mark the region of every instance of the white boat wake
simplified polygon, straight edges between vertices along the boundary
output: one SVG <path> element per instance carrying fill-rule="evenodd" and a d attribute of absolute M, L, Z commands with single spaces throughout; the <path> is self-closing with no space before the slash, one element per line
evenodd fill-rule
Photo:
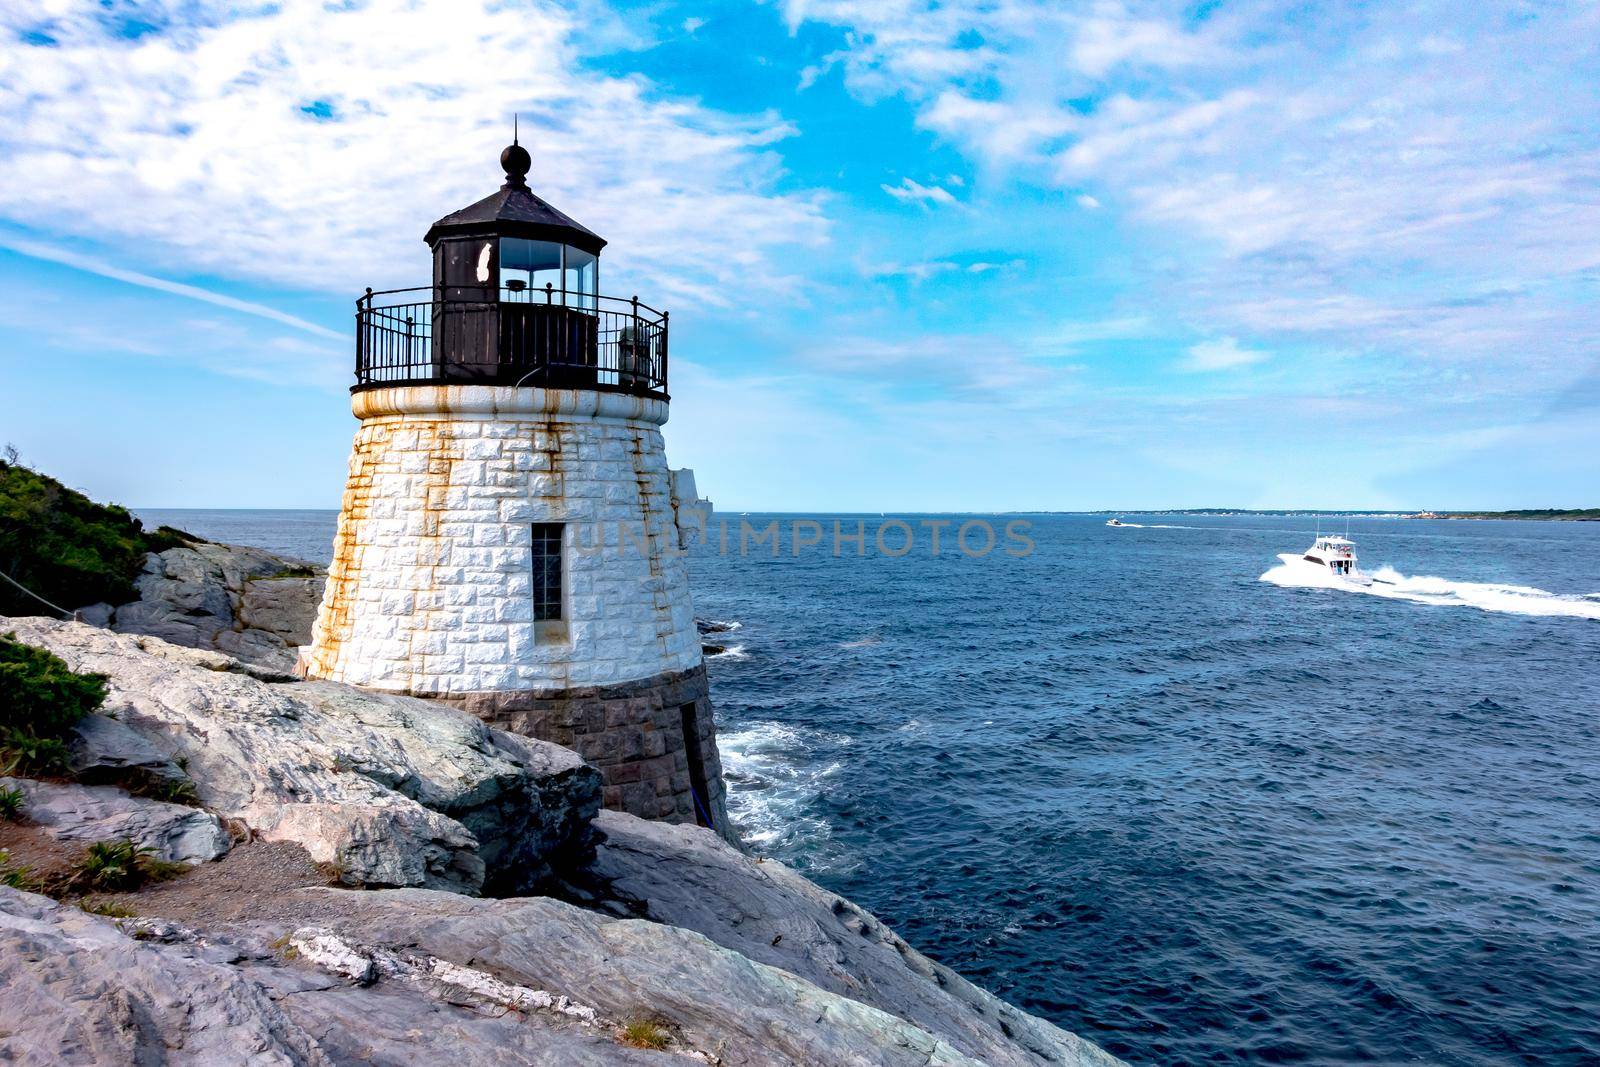
<path fill-rule="evenodd" d="M 1459 582 L 1433 576 L 1407 576 L 1386 565 L 1371 573 L 1372 585 L 1359 585 L 1330 574 L 1326 568 L 1309 562 L 1294 554 L 1279 554 L 1280 564 L 1260 576 L 1260 580 L 1288 588 L 1326 588 L 1438 606 L 1466 606 L 1486 611 L 1552 617 L 1569 617 L 1600 621 L 1600 594 L 1581 596 L 1559 594 L 1532 587 L 1487 583 Z"/>
<path fill-rule="evenodd" d="M 1178 525 L 1152 524 L 1145 524 L 1122 522 L 1113 528 L 1163 529 L 1174 529 L 1191 530 L 1200 528 Z"/>

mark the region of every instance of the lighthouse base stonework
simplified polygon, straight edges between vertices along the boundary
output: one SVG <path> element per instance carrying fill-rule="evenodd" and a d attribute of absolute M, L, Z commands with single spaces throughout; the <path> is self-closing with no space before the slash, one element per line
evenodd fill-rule
<path fill-rule="evenodd" d="M 571 747 L 602 773 L 604 806 L 647 818 L 708 824 L 731 836 L 727 826 L 725 791 L 704 665 L 688 671 L 671 673 L 636 682 L 588 687 L 550 694 L 522 691 L 471 694 L 451 699 L 495 727 Z"/>

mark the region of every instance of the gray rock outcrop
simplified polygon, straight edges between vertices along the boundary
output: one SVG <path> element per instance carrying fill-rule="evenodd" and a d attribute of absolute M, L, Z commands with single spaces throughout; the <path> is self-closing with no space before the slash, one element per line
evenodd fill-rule
<path fill-rule="evenodd" d="M 977 1067 L 981 1063 L 911 1023 L 863 1003 L 824 990 L 785 970 L 753 961 L 694 932 L 644 920 L 612 918 L 546 898 L 488 900 L 409 890 L 353 895 L 346 891 L 307 889 L 282 902 L 282 917 L 256 927 L 260 935 L 294 936 L 299 913 L 324 916 L 317 930 L 354 954 L 372 960 L 380 977 L 386 954 L 403 951 L 438 960 L 564 999 L 615 1025 L 634 1019 L 652 1019 L 672 1036 L 672 1047 L 724 1065 L 801 1065 L 823 1067 L 869 1064 L 885 1067 Z"/>
<path fill-rule="evenodd" d="M 141 599 L 119 606 L 97 605 L 79 612 L 84 621 L 125 632 L 149 635 L 186 647 L 219 651 L 288 674 L 295 663 L 295 649 L 309 642 L 326 575 L 324 567 L 250 547 L 199 541 L 147 556 L 145 568 L 135 583 Z"/>
<path fill-rule="evenodd" d="M 181 648 L 151 637 L 120 635 L 85 625 L 38 618 L 0 619 L 0 629 L 60 656 L 73 670 L 101 672 L 110 680 L 104 711 L 174 764 L 182 766 L 202 806 L 268 840 L 296 842 L 350 884 L 441 888 L 461 892 L 528 890 L 548 873 L 551 858 L 584 847 L 599 800 L 599 774 L 568 749 L 491 729 L 462 711 L 420 699 L 376 694 L 329 682 L 273 683 L 238 672 L 249 668 L 218 653 Z"/>
<path fill-rule="evenodd" d="M 347 1064 L 448 1064 L 452 1067 L 500 1067 L 507 1064 L 584 1067 L 668 1062 L 660 1055 L 619 1046 L 609 1031 L 555 1014 L 460 1007 L 431 994 L 434 982 L 389 981 L 365 987 L 307 960 L 285 959 L 299 954 L 248 938 L 243 945 L 223 938 L 199 937 L 171 923 L 141 921 L 117 924 L 31 894 L 0 888 L 0 1005 L 0 1061 L 32 1067 L 161 1063 L 184 1067 L 331 1067 Z"/>
<path fill-rule="evenodd" d="M 487 900 L 423 890 L 299 890 L 271 903 L 269 918 L 225 929 L 197 930 L 158 920 L 105 921 L 29 894 L 0 889 L 0 954 L 13 963 L 0 974 L 0 999 L 14 1020 L 0 1036 L 0 1057 L 23 1063 L 129 1063 L 160 1050 L 164 1062 L 183 1064 L 420 1064 L 613 1064 L 696 1061 L 733 1067 L 977 1067 L 989 1061 L 1098 1067 L 1119 1062 L 1082 1042 L 991 1061 L 965 1054 L 940 1036 L 871 1005 L 830 992 L 784 969 L 753 961 L 694 932 L 639 919 L 616 919 L 543 898 Z M 627 1022 L 651 1022 L 665 1047 L 647 1052 L 622 1044 Z"/>
<path fill-rule="evenodd" d="M 75 779 L 84 784 L 116 784 L 132 788 L 193 790 L 193 784 L 181 768 L 137 732 L 120 722 L 104 715 L 90 715 L 78 723 L 69 742 L 69 767 Z"/>
<path fill-rule="evenodd" d="M 828 991 L 879 1008 L 926 1030 L 966 1055 L 995 1067 L 1061 1063 L 1110 1064 L 1116 1060 L 1073 1034 L 1018 1010 L 922 955 L 871 914 L 812 883 L 779 862 L 755 859 L 692 827 L 647 822 L 622 813 L 602 811 L 595 821 L 603 835 L 591 870 L 607 882 L 620 903 L 654 921 L 694 931 L 754 961 L 780 968 Z"/>
<path fill-rule="evenodd" d="M 0 888 L 0 952 L 8 962 L 0 971 L 0 1002 L 5 1009 L 0 1029 L 0 1060 L 24 1065 L 201 1064 L 327 1064 L 314 1043 L 280 1011 L 263 989 L 221 961 L 234 956 L 229 952 L 183 954 L 132 939 L 111 923 L 38 896 Z"/>
<path fill-rule="evenodd" d="M 89 786 L 0 777 L 0 788 L 18 788 L 24 795 L 24 808 L 28 821 L 58 841 L 82 845 L 109 840 L 127 840 L 150 849 L 157 858 L 170 862 L 201 863 L 221 857 L 230 849 L 230 839 L 220 820 L 213 814 L 192 807 L 132 796 L 113 786 Z"/>

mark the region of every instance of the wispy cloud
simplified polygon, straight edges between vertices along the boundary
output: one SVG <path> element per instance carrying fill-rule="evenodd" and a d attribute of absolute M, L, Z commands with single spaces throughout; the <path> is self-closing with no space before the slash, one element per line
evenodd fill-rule
<path fill-rule="evenodd" d="M 37 242 L 0 234 L 0 246 L 29 257 L 66 266 L 102 277 L 267 319 L 327 339 L 341 342 L 348 339 L 345 335 L 304 319 L 260 303 L 239 299 L 199 287 L 117 267 L 101 259 L 77 254 Z"/>
<path fill-rule="evenodd" d="M 905 203 L 920 203 L 927 206 L 938 205 L 952 205 L 957 203 L 956 197 L 948 190 L 937 184 L 926 186 L 906 177 L 899 185 L 893 186 L 886 184 L 880 186 L 883 191 L 895 199 Z"/>
<path fill-rule="evenodd" d="M 1229 370 L 1262 362 L 1269 357 L 1265 352 L 1241 348 L 1235 338 L 1228 337 L 1220 339 L 1204 341 L 1191 346 L 1187 351 L 1186 359 L 1181 362 L 1182 369 L 1199 372 Z"/>
<path fill-rule="evenodd" d="M 942 275 L 955 274 L 979 275 L 1018 270 L 1026 266 L 1026 262 L 1020 258 L 997 262 L 978 260 L 963 262 L 951 259 L 939 259 L 905 263 L 874 263 L 863 267 L 862 272 L 873 278 L 905 277 L 920 283 Z"/>

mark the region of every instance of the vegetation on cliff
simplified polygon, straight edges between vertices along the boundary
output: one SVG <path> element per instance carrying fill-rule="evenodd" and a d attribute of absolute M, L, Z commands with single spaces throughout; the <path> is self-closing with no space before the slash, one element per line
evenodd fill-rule
<path fill-rule="evenodd" d="M 136 597 L 133 583 L 149 552 L 158 552 L 196 539 L 165 526 L 151 533 L 124 507 L 99 504 L 52 478 L 20 464 L 10 450 L 0 462 L 0 572 L 51 603 L 70 610 L 103 601 L 119 605 Z M 47 606 L 9 582 L 0 581 L 0 615 L 14 616 L 52 614 Z"/>
<path fill-rule="evenodd" d="M 65 740 L 75 725 L 84 717 L 100 707 L 106 696 L 106 679 L 104 675 L 73 672 L 64 661 L 49 652 L 17 641 L 14 634 L 0 635 L 0 773 L 56 773 L 65 768 L 67 756 Z"/>

